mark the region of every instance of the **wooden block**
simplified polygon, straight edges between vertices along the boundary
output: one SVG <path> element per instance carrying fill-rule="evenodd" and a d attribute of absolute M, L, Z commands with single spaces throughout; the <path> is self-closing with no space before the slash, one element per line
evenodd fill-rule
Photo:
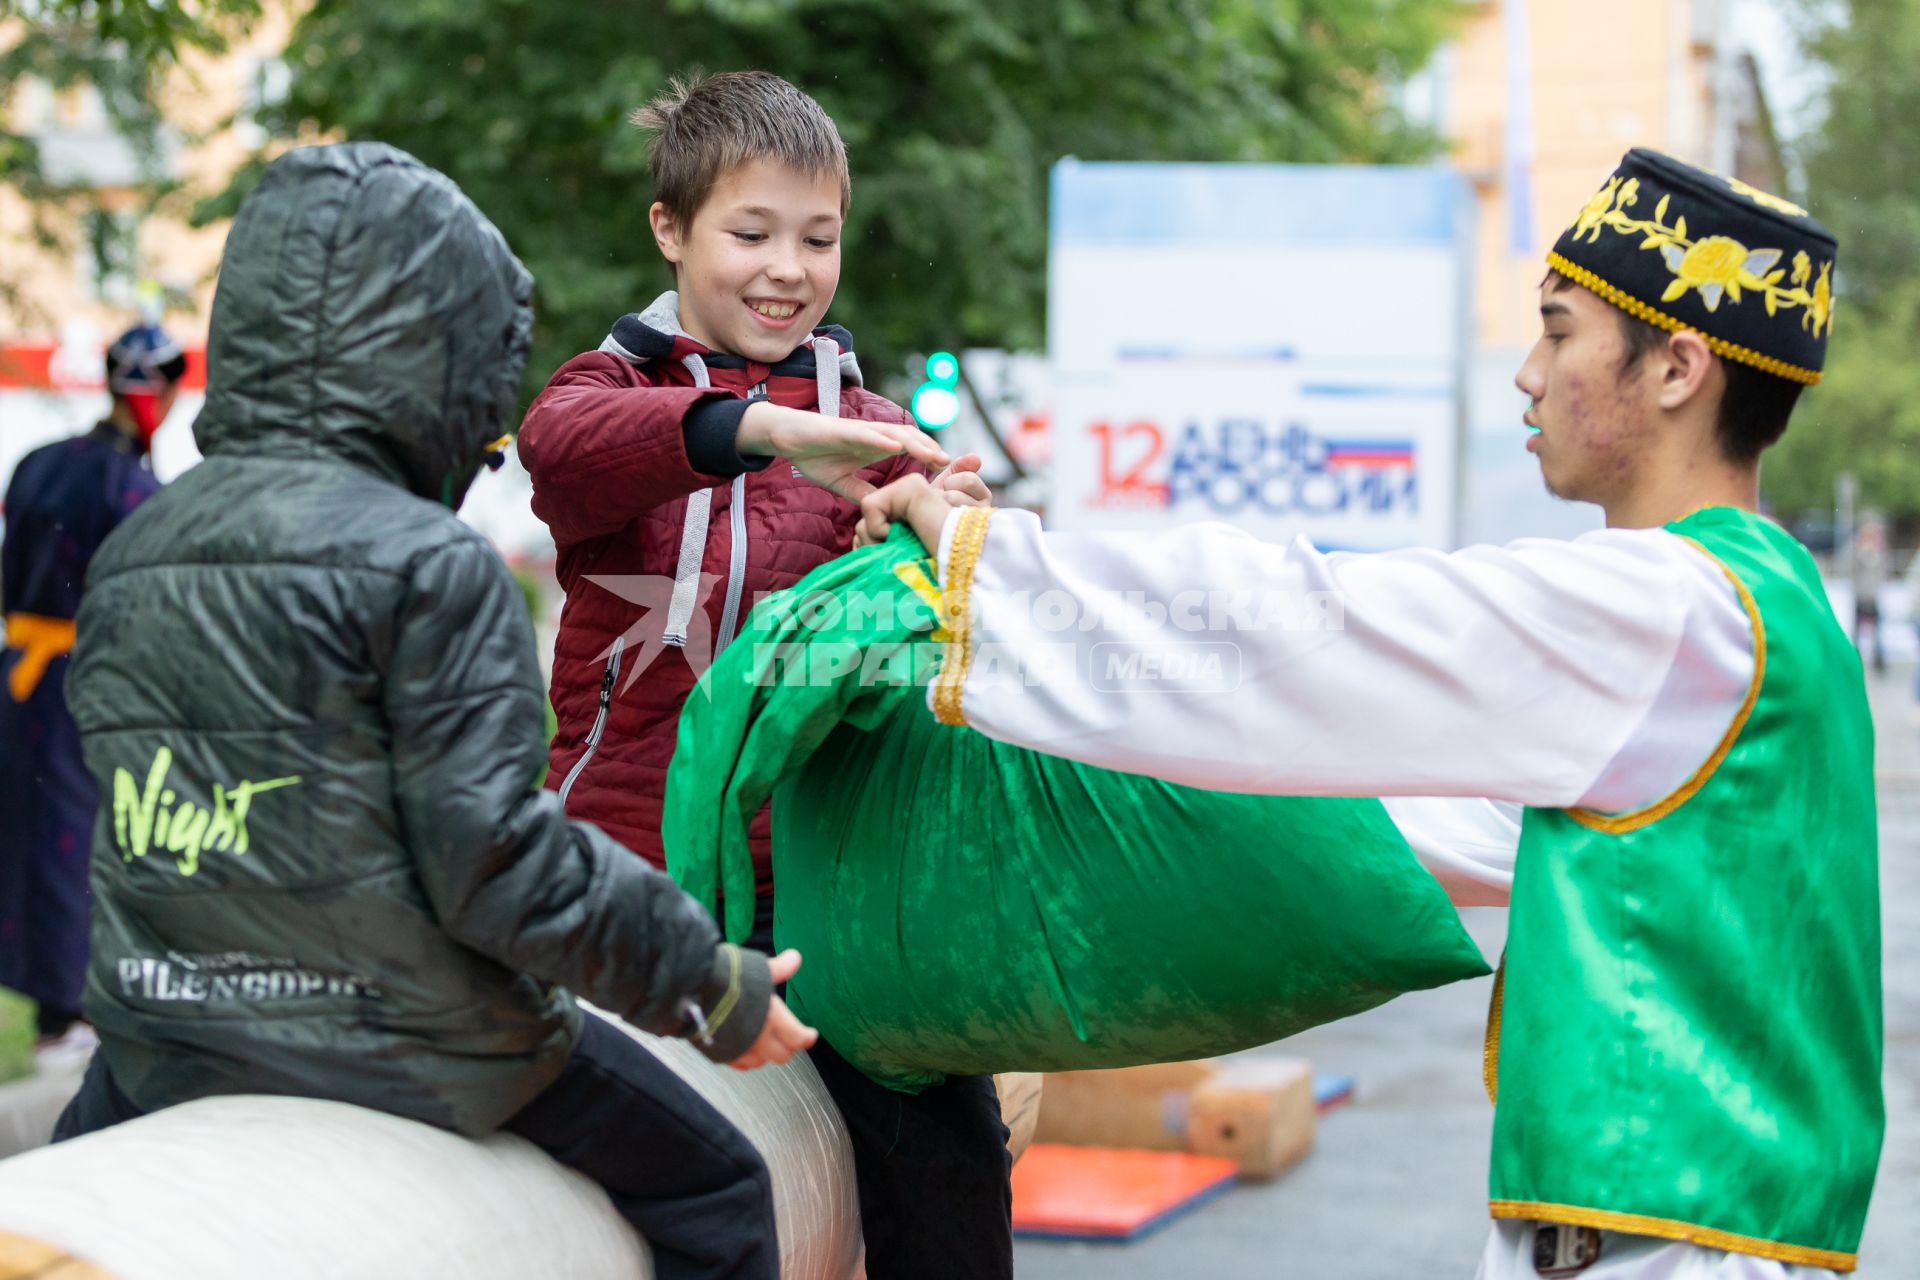
<path fill-rule="evenodd" d="M 1247 1178 L 1269 1178 L 1298 1160 L 1312 1145 L 1316 1117 L 1310 1064 L 1300 1059 L 1236 1059 L 1164 1064 L 1108 1071 L 1051 1073 L 1046 1076 L 1046 1099 L 1035 1141 L 1053 1143 L 1179 1151 L 1232 1158 Z"/>
<path fill-rule="evenodd" d="M 116 1280 L 112 1274 L 62 1249 L 28 1237 L 0 1229 L 0 1280 Z"/>
<path fill-rule="evenodd" d="M 1213 1079 L 1193 1091 L 1188 1107 L 1186 1136 L 1189 1150 L 1197 1154 L 1225 1156 L 1237 1161 L 1243 1178 L 1270 1178 L 1300 1160 L 1313 1146 L 1317 1115 L 1310 1064 L 1297 1058 L 1262 1060 L 1235 1060 Z"/>
<path fill-rule="evenodd" d="M 1109 1070 L 1072 1071 L 1047 1073 L 1047 1080 L 1064 1082 L 1067 1087 L 1089 1086 L 1106 1093 L 1118 1090 L 1133 1092 L 1160 1092 L 1179 1089 L 1190 1089 L 1216 1076 L 1222 1068 L 1222 1064 L 1214 1060 L 1191 1061 L 1153 1064 Z"/>
<path fill-rule="evenodd" d="M 1185 1131 L 1186 1121 L 1185 1101 L 1194 1089 L 1217 1075 L 1220 1068 L 1213 1062 L 1199 1061 L 1097 1071 L 1047 1073 L 1045 1103 L 1035 1141 L 1072 1145 L 1186 1151 Z"/>
<path fill-rule="evenodd" d="M 1044 1077 L 1039 1073 L 1009 1073 L 994 1076 L 994 1084 L 1000 1100 L 1002 1117 L 1009 1130 L 1008 1149 L 1014 1163 L 1018 1162 L 1032 1142 L 1040 1118 Z"/>

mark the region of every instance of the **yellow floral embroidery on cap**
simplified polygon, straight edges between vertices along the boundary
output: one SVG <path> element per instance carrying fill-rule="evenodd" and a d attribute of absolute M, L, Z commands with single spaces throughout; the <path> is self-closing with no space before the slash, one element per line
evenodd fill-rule
<path fill-rule="evenodd" d="M 1676 276 L 1663 295 L 1661 302 L 1671 302 L 1693 288 L 1699 291 L 1709 311 L 1717 310 L 1723 295 L 1738 304 L 1742 287 L 1761 292 L 1785 273 L 1774 271 L 1769 279 L 1763 279 L 1760 273 L 1768 272 L 1782 255 L 1779 249 L 1750 250 L 1738 241 L 1726 236 L 1712 236 L 1700 240 L 1685 250 L 1673 243 L 1660 246 L 1667 263 Z"/>
<path fill-rule="evenodd" d="M 1622 185 L 1622 179 L 1615 177 L 1588 201 L 1577 218 L 1573 228 L 1575 236 L 1589 235 L 1590 240 L 1598 241 L 1600 223 L 1614 207 L 1616 197 Z M 1637 192 L 1628 192 L 1629 198 L 1623 202 L 1623 206 L 1632 204 Z"/>
<path fill-rule="evenodd" d="M 1820 336 L 1823 326 L 1827 332 L 1831 331 L 1833 303 L 1830 282 L 1831 262 L 1822 265 L 1820 274 L 1802 318 L 1803 327 L 1810 327 L 1815 337 Z"/>
<path fill-rule="evenodd" d="M 1760 295 L 1770 317 L 1782 309 L 1803 308 L 1802 324 L 1817 338 L 1831 331 L 1832 305 L 1830 278 L 1831 262 L 1823 263 L 1812 292 L 1806 286 L 1812 263 L 1803 250 L 1795 255 L 1791 287 L 1782 287 L 1788 271 L 1775 268 L 1784 251 L 1771 248 L 1751 248 L 1727 235 L 1689 239 L 1685 216 L 1677 216 L 1670 225 L 1666 220 L 1672 196 L 1663 194 L 1651 219 L 1634 219 L 1626 211 L 1638 201 L 1638 180 L 1613 178 L 1586 204 L 1573 226 L 1574 237 L 1598 243 L 1602 229 L 1644 237 L 1639 248 L 1659 251 L 1674 277 L 1659 301 L 1669 303 L 1697 290 L 1709 312 L 1716 312 L 1723 300 L 1740 304 L 1744 290 Z"/>
<path fill-rule="evenodd" d="M 1762 206 L 1794 217 L 1809 217 L 1807 211 L 1791 202 L 1760 189 L 1751 186 L 1733 177 L 1723 178 L 1732 190 Z"/>

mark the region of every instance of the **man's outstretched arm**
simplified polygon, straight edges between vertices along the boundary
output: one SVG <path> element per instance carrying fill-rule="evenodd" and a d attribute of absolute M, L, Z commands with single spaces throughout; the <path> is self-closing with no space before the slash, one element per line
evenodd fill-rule
<path fill-rule="evenodd" d="M 1690 542 L 1660 530 L 1606 530 L 1571 542 L 1540 540 L 1454 552 L 1322 553 L 1304 541 L 1266 543 L 1223 524 L 1193 525 L 1148 535 L 1048 532 L 1026 511 L 948 511 L 905 481 L 865 503 L 863 537 L 906 518 L 927 538 L 938 531 L 939 574 L 956 634 L 930 696 L 936 715 L 1003 740 L 1087 763 L 1217 790 L 1293 794 L 1489 796 L 1530 805 L 1628 811 L 1668 795 L 1710 757 L 1733 724 L 1753 676 L 1753 625 L 1724 569 Z"/>

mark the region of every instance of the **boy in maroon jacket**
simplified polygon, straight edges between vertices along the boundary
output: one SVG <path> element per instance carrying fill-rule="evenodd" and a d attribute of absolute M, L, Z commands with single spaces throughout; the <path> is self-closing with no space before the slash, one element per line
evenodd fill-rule
<path fill-rule="evenodd" d="M 565 808 L 662 866 L 663 795 L 681 707 L 710 658 L 732 639 L 751 604 L 849 549 L 861 497 L 892 478 L 949 460 L 903 409 L 864 389 L 847 331 L 820 323 L 837 286 L 850 179 L 836 127 L 812 99 L 772 74 L 743 71 L 676 85 L 635 117 L 653 135 L 651 231 L 678 285 L 639 314 L 622 317 L 599 349 L 563 364 L 527 412 L 518 445 L 534 484 L 533 509 L 554 533 L 565 601 L 555 655 L 551 700 L 558 718 L 548 785 L 559 789 Z M 870 1280 L 1011 1277 L 1008 1160 L 997 1100 L 989 1077 L 959 1077 L 912 1097 L 870 1083 L 822 1042 L 811 1054 L 853 1137 Z M 770 828 L 764 810 L 751 827 L 760 898 L 755 945 L 771 944 Z M 934 483 L 955 505 L 989 500 L 971 455 L 946 466 Z"/>

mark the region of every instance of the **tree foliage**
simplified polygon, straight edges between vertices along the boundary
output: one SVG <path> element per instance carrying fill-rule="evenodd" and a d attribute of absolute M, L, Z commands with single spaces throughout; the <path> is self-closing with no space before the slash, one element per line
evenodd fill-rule
<path fill-rule="evenodd" d="M 21 18 L 30 28 L 62 32 L 68 37 L 114 53 L 123 63 L 146 72 L 160 71 L 177 62 L 181 54 L 192 49 L 215 53 L 223 51 L 234 28 L 260 16 L 261 0 L 56 0 L 0 0 L 0 19 Z"/>
<path fill-rule="evenodd" d="M 57 91 L 85 86 L 95 91 L 111 126 L 131 147 L 141 172 L 134 194 L 149 208 L 170 191 L 159 161 L 164 123 L 156 103 L 161 79 L 175 70 L 182 55 L 196 50 L 214 55 L 226 50 L 230 36 L 260 15 L 260 0 L 0 0 L 0 19 L 16 19 L 15 38 L 0 48 L 0 102 L 9 101 L 19 83 L 32 78 Z M 99 194 L 88 188 L 65 187 L 43 168 L 37 139 L 0 114 L 0 181 L 27 198 L 33 240 L 42 248 L 63 252 L 90 249 L 103 267 L 114 246 L 73 243 L 73 227 L 98 227 Z M 0 265 L 0 297 L 17 306 L 23 301 Z"/>
<path fill-rule="evenodd" d="M 1806 395 L 1785 438 L 1769 455 L 1762 476 L 1767 497 L 1784 513 L 1832 506 L 1835 475 L 1848 470 L 1859 476 L 1862 502 L 1900 516 L 1920 513 L 1920 135 L 1909 122 L 1920 118 L 1920 79 L 1911 70 L 1920 60 L 1920 0 L 1825 0 L 1810 7 L 1806 50 L 1824 73 L 1827 85 L 1819 121 L 1795 146 L 1808 180 L 1801 201 L 1834 232 L 1839 242 L 1838 301 L 1825 380 Z"/>
<path fill-rule="evenodd" d="M 538 278 L 539 325 L 530 377 L 538 380 L 573 352 L 595 346 L 614 317 L 645 304 L 668 280 L 648 233 L 649 188 L 642 137 L 624 119 L 678 72 L 753 67 L 779 72 L 813 94 L 838 123 L 850 153 L 855 186 L 836 319 L 854 329 L 864 351 L 884 361 L 911 350 L 967 344 L 1036 348 L 1043 340 L 1048 172 L 1057 159 L 1401 161 L 1426 157 L 1434 141 L 1395 113 L 1389 88 L 1419 67 L 1447 31 L 1455 0 L 784 0 L 597 0 L 561 6 L 538 0 L 319 0 L 302 21 L 287 52 L 292 86 L 273 123 L 284 136 L 337 135 L 390 141 L 451 175 L 497 223 Z M 211 214 L 229 209 L 248 186 L 245 174 Z"/>

